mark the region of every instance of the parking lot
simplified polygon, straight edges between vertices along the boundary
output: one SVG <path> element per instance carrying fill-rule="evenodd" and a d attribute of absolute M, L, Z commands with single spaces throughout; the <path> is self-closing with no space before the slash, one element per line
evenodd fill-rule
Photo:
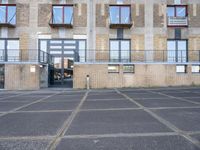
<path fill-rule="evenodd" d="M 175 87 L 171 88 L 156 88 L 120 89 L 82 90 L 50 89 L 45 89 L 38 91 L 0 91 L 0 150 L 91 150 L 200 150 L 200 87 Z"/>

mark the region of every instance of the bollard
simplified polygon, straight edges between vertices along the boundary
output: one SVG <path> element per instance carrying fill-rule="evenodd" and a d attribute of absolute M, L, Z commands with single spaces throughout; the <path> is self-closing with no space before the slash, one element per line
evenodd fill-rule
<path fill-rule="evenodd" d="M 88 91 L 90 88 L 90 78 L 88 74 L 86 77 L 86 87 Z"/>

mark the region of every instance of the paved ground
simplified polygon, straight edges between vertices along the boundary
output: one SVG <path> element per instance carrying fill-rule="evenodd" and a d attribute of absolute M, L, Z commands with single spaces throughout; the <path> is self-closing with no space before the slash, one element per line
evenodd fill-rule
<path fill-rule="evenodd" d="M 0 91 L 0 150 L 46 150 L 44 149 L 57 150 L 200 150 L 200 88 L 196 87 L 180 87 L 178 88 L 164 88 L 142 89 L 93 90 L 89 91 L 73 91 L 57 90 L 53 89 L 37 91 Z"/>

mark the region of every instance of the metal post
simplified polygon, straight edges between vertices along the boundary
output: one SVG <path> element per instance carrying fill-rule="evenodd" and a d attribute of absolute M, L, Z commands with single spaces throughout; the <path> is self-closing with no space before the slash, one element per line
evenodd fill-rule
<path fill-rule="evenodd" d="M 90 78 L 88 74 L 86 77 L 86 87 L 88 91 L 90 88 Z"/>

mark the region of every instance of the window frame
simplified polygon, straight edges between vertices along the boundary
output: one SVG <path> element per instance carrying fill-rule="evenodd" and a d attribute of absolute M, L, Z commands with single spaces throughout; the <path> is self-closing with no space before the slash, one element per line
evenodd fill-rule
<path fill-rule="evenodd" d="M 185 11 L 185 16 L 183 17 L 188 17 L 188 5 L 167 5 L 167 10 L 169 6 L 170 7 L 173 7 L 174 9 L 174 16 L 171 17 L 178 17 L 180 16 L 177 16 L 177 8 L 184 7 L 186 12 Z M 167 15 L 167 17 L 170 17 L 170 16 Z M 168 15 L 168 10 L 167 13 Z"/>
<path fill-rule="evenodd" d="M 126 5 L 122 4 L 124 5 L 109 5 L 109 16 L 110 24 L 120 24 L 122 25 L 125 24 L 123 25 L 130 24 L 132 23 L 132 17 L 131 13 L 132 15 L 131 10 L 131 5 Z M 110 9 L 112 7 L 119 7 L 119 20 L 118 21 L 120 22 L 115 23 L 111 22 L 111 17 L 110 12 L 111 14 Z M 123 6 L 125 8 L 129 8 L 129 22 L 127 23 L 123 23 L 121 22 L 122 18 L 122 10 Z"/>
<path fill-rule="evenodd" d="M 20 55 L 21 51 L 19 46 L 18 52 L 19 50 L 19 60 L 18 61 L 16 60 L 13 61 L 11 58 L 11 60 L 7 57 L 9 57 L 8 54 L 9 49 L 10 50 L 14 50 L 12 49 L 10 49 L 6 46 L 8 46 L 8 41 L 16 41 L 20 42 L 20 39 L 18 38 L 0 38 L 0 40 L 1 40 L 5 41 L 4 45 L 5 43 L 3 51 L 4 53 L 4 61 L 2 62 L 19 62 L 21 58 L 20 59 Z M 17 49 L 13 49 L 15 50 L 17 50 Z"/>
<path fill-rule="evenodd" d="M 15 18 L 15 22 L 13 25 L 11 22 L 7 22 L 9 21 L 8 18 L 9 18 L 8 7 L 15 7 L 16 10 L 15 13 L 14 17 L 17 18 L 16 16 L 17 14 L 17 5 L 15 4 L 0 4 L 0 6 L 5 6 L 6 7 L 5 18 L 5 22 L 0 22 L 0 24 L 9 24 L 13 26 L 15 26 L 17 21 Z"/>
<path fill-rule="evenodd" d="M 179 56 L 178 51 L 179 51 L 178 48 L 178 41 L 185 41 L 186 43 L 186 61 L 183 63 L 188 62 L 188 57 L 189 59 L 188 52 L 189 54 L 188 43 L 188 39 L 167 39 L 167 62 L 169 62 L 168 59 L 168 51 L 174 51 L 172 50 L 168 50 L 168 42 L 170 41 L 174 41 L 175 43 L 175 51 L 174 49 L 175 53 L 175 61 L 172 63 L 176 62 L 179 62 L 178 57 L 179 59 L 178 54 Z"/>
<path fill-rule="evenodd" d="M 111 41 L 118 41 L 119 42 L 118 45 L 119 46 L 118 53 L 118 61 L 116 62 L 122 62 L 121 55 L 122 57 L 122 52 L 121 41 L 128 41 L 129 43 L 129 57 L 128 62 L 131 62 L 131 39 L 109 39 L 109 61 L 112 62 L 113 62 L 111 58 Z"/>
<path fill-rule="evenodd" d="M 184 65 L 176 65 L 176 73 L 179 74 L 187 74 L 188 72 L 188 65 L 182 64 Z M 182 67 L 180 66 L 184 67 L 184 71 L 183 72 L 179 72 L 177 71 L 177 67 Z"/>
<path fill-rule="evenodd" d="M 193 65 L 192 64 L 191 69 L 192 74 L 200 74 L 200 65 Z M 198 72 L 194 72 L 193 70 L 193 67 L 198 67 Z"/>
<path fill-rule="evenodd" d="M 73 25 L 74 11 L 73 5 L 74 6 L 73 4 L 53 4 L 52 7 L 52 19 L 51 20 L 53 25 L 59 24 L 62 25 Z M 60 7 L 58 6 L 62 7 L 62 17 L 61 15 L 62 19 L 62 22 L 60 23 L 56 23 L 54 20 L 54 7 L 56 7 L 56 6 Z M 65 18 L 66 14 L 65 13 L 65 8 L 67 7 L 71 7 L 73 11 L 72 12 L 72 18 L 70 22 L 69 23 L 65 23 Z"/>
<path fill-rule="evenodd" d="M 124 64 L 122 67 L 123 73 L 129 73 L 134 74 L 135 72 L 135 65 L 131 64 Z M 133 70 L 131 71 L 125 71 L 124 68 L 125 67 L 127 66 L 129 66 L 133 67 Z"/>
<path fill-rule="evenodd" d="M 118 64 L 108 64 L 108 73 L 120 73 L 120 65 Z M 109 70 L 109 66 L 110 68 L 111 66 L 115 67 L 113 66 L 117 67 L 117 71 L 113 71 Z"/>

